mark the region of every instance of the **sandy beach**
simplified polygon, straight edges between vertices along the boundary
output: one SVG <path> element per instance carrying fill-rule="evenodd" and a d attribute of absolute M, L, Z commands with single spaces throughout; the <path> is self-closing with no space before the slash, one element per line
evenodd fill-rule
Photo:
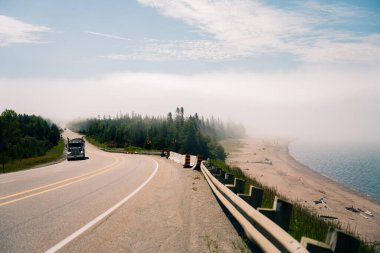
<path fill-rule="evenodd" d="M 361 237 L 371 241 L 380 241 L 380 204 L 374 200 L 368 198 L 363 195 L 333 181 L 316 172 L 294 159 L 289 153 L 288 147 L 289 141 L 282 139 L 253 139 L 231 140 L 223 144 L 228 147 L 227 150 L 228 154 L 227 163 L 232 166 L 238 166 L 249 176 L 254 177 L 266 185 L 276 187 L 279 192 L 287 197 L 292 201 L 298 202 L 311 209 L 315 210 L 321 215 L 337 217 L 344 227 L 348 226 L 359 234 Z M 345 209 L 351 205 L 362 210 L 371 212 L 373 216 L 362 213 L 354 213 Z M 326 207 L 323 203 L 317 204 L 313 202 L 323 197 L 327 205 Z"/>

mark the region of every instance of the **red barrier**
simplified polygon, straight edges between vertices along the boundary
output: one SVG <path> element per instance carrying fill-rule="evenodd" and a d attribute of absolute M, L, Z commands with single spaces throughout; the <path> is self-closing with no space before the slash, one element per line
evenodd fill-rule
<path fill-rule="evenodd" d="M 185 168 L 190 168 L 191 167 L 190 164 L 190 158 L 191 158 L 190 154 L 186 154 L 185 157 L 185 162 L 183 166 Z"/>

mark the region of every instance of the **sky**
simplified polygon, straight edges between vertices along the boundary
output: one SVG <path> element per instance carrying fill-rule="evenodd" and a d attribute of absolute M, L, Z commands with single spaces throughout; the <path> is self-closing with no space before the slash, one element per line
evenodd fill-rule
<path fill-rule="evenodd" d="M 67 122 L 73 119 L 131 113 L 147 115 L 164 115 L 182 105 L 187 115 L 197 113 L 243 124 L 251 136 L 277 136 L 295 138 L 380 140 L 380 0 L 321 1 L 225 0 L 64 0 L 0 0 L 0 112 L 9 107 L 19 113 L 35 114 L 60 122 Z"/>

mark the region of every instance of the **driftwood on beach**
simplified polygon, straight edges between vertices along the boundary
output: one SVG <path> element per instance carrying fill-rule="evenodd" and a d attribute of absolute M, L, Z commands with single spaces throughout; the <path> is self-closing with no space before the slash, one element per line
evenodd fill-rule
<path fill-rule="evenodd" d="M 256 163 L 265 164 L 272 165 L 272 161 L 266 158 L 265 160 L 261 161 L 247 161 L 247 163 Z"/>

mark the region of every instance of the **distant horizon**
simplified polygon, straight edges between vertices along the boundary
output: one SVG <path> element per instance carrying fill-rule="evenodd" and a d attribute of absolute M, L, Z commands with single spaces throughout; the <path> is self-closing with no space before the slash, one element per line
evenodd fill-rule
<path fill-rule="evenodd" d="M 167 1 L 162 0 L 102 1 L 81 2 L 70 0 L 64 2 L 43 0 L 30 1 L 17 0 L 0 2 L 0 111 L 9 108 L 21 113 L 40 115 L 58 122 L 66 122 L 80 117 L 84 118 L 134 112 L 144 115 L 160 115 L 182 105 L 189 114 L 197 113 L 206 117 L 213 115 L 224 120 L 242 123 L 250 135 L 301 138 L 380 141 L 380 96 L 380 85 L 378 75 L 380 67 L 380 3 L 376 1 L 341 0 L 337 1 L 315 0 L 303 2 L 292 1 L 248 0 L 226 1 L 189 0 Z"/>

